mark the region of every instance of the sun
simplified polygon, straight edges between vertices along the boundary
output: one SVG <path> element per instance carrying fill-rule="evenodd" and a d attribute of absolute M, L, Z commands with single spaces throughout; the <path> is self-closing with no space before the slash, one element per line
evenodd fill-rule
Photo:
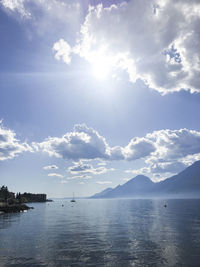
<path fill-rule="evenodd" d="M 105 80 L 111 72 L 112 70 L 113 65 L 113 61 L 112 57 L 111 57 L 106 53 L 104 49 L 101 49 L 97 51 L 92 55 L 92 60 L 90 61 L 91 65 L 92 73 L 94 77 L 100 80 Z"/>
<path fill-rule="evenodd" d="M 92 70 L 94 77 L 100 80 L 105 80 L 108 76 L 110 71 L 110 67 L 107 65 L 106 61 L 102 60 L 101 60 L 93 64 L 92 65 Z"/>

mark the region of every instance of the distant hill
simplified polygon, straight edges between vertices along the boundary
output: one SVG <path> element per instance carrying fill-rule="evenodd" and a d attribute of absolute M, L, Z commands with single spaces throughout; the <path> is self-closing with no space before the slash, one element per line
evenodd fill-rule
<path fill-rule="evenodd" d="M 114 189 L 112 188 L 106 188 L 106 189 L 100 192 L 101 193 L 97 193 L 92 197 L 97 198 L 101 198 L 102 197 L 107 193 L 112 190 Z"/>
<path fill-rule="evenodd" d="M 173 198 L 175 197 L 179 198 L 183 197 L 192 198 L 200 198 L 200 161 L 196 161 L 196 162 L 178 174 L 167 179 L 163 181 L 156 183 L 152 182 L 151 179 L 143 175 L 139 175 L 133 178 L 124 184 L 118 186 L 114 188 L 108 188 L 99 193 L 95 194 L 92 198 L 109 198 L 132 197 L 140 197 L 144 198 L 153 197 L 169 197 Z"/>

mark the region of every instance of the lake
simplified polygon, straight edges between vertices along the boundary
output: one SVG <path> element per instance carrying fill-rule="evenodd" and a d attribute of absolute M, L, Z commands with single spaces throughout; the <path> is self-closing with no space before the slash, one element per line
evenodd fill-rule
<path fill-rule="evenodd" d="M 35 208 L 25 213 L 0 215 L 0 266 L 25 266 L 29 267 L 34 266 L 120 266 L 124 267 L 129 266 L 190 266 L 194 267 L 200 265 L 200 200 L 146 200 L 124 199 L 82 199 L 73 204 L 69 200 L 63 199 L 48 203 L 33 203 L 29 205 Z M 167 207 L 163 207 L 166 203 Z"/>

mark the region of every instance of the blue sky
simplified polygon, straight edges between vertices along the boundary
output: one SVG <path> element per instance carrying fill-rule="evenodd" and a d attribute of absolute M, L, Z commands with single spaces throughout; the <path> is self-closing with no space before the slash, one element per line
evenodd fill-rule
<path fill-rule="evenodd" d="M 87 196 L 100 191 L 107 187 L 112 187 L 125 182 L 138 174 L 146 175 L 155 181 L 162 180 L 180 171 L 200 158 L 200 127 L 199 122 L 200 104 L 200 56 L 199 52 L 200 34 L 199 30 L 200 20 L 200 4 L 196 1 L 172 1 L 168 0 L 146 1 L 73 1 L 51 0 L 45 1 L 23 0 L 19 1 L 9 0 L 1 0 L 0 5 L 0 32 L 1 38 L 0 67 L 0 185 L 6 184 L 12 191 L 46 192 L 49 197 L 58 197 L 71 196 L 73 191 L 78 196 Z"/>

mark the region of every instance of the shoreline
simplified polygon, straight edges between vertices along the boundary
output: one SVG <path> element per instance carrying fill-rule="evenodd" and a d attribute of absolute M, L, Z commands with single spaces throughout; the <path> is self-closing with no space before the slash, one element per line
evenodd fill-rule
<path fill-rule="evenodd" d="M 0 207 L 0 214 L 10 213 L 14 213 L 26 211 L 31 209 L 35 209 L 32 207 L 30 207 L 25 204 L 15 204 L 11 205 L 7 205 Z"/>

